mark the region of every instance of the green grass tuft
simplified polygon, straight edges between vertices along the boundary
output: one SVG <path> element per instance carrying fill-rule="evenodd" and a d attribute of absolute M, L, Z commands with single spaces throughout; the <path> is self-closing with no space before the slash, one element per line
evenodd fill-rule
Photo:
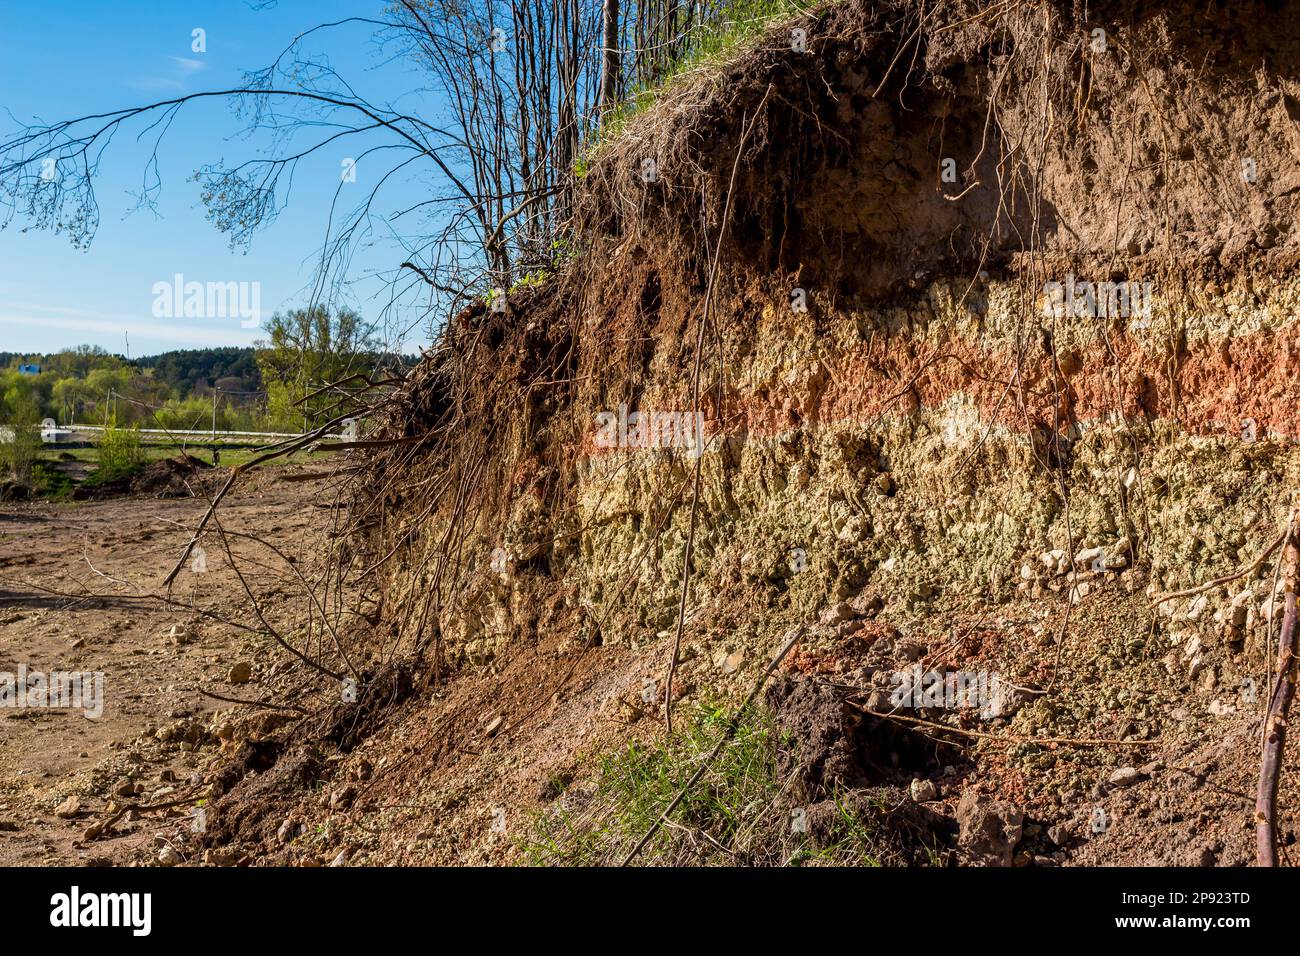
<path fill-rule="evenodd" d="M 637 863 L 652 865 L 879 865 L 882 851 L 898 859 L 897 836 L 882 825 L 891 815 L 890 802 L 878 791 L 859 791 L 833 797 L 834 816 L 817 834 L 792 826 L 792 813 L 800 808 L 794 780 L 780 774 L 778 752 L 796 745 L 780 735 L 770 714 L 756 711 L 743 719 L 734 736 L 642 852 Z M 598 758 L 593 788 L 587 792 L 566 791 L 554 808 L 536 814 L 529 834 L 518 846 L 527 865 L 591 866 L 617 864 L 657 820 L 724 734 L 729 717 L 721 707 L 700 706 L 670 745 L 629 742 L 625 748 Z"/>

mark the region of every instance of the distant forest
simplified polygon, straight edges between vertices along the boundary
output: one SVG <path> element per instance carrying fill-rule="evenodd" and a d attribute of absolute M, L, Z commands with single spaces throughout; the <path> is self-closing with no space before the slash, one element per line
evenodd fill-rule
<path fill-rule="evenodd" d="M 56 370 L 83 379 L 106 358 L 140 369 L 151 369 L 155 380 L 166 384 L 173 393 L 181 397 L 206 393 L 214 386 L 225 392 L 262 392 L 262 382 L 254 348 L 231 347 L 178 350 L 128 360 L 121 356 L 83 346 L 77 349 L 47 354 L 0 351 L 0 369 L 9 369 L 19 364 L 37 364 L 44 370 L 54 365 Z"/>
<path fill-rule="evenodd" d="M 48 416 L 61 423 L 138 425 L 142 427 L 205 428 L 214 426 L 223 430 L 305 431 L 337 404 L 338 394 L 314 394 L 321 386 L 357 376 L 399 375 L 418 361 L 418 357 L 380 352 L 354 313 L 316 309 L 295 311 L 273 317 L 268 340 L 250 348 L 231 347 L 179 350 L 130 359 L 88 344 L 47 354 L 0 351 L 0 426 L 30 426 Z"/>

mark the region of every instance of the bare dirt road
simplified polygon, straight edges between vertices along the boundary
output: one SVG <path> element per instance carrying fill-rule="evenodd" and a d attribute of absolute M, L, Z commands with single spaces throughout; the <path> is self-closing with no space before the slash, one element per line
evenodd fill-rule
<path fill-rule="evenodd" d="M 8 675 L 62 672 L 102 675 L 102 701 L 94 693 L 98 677 L 86 677 L 81 709 L 0 705 L 0 865 L 123 864 L 157 849 L 159 831 L 173 832 L 202 805 L 191 799 L 202 755 L 199 729 L 216 709 L 230 706 L 199 691 L 255 700 L 270 657 L 259 640 L 227 621 L 249 623 L 251 611 L 244 592 L 220 548 L 208 545 L 205 572 L 188 563 L 172 587 L 170 605 L 145 595 L 157 590 L 208 505 L 203 498 L 128 498 L 80 503 L 0 504 L 0 696 Z M 319 520 L 306 485 L 276 481 L 269 475 L 222 506 L 221 520 L 227 528 L 256 529 L 294 554 L 311 547 Z M 268 561 L 249 570 L 265 611 L 287 611 L 292 599 L 281 572 Z M 251 679 L 246 683 L 231 668 L 251 664 Z M 147 814 L 126 810 L 132 804 L 160 806 Z"/>

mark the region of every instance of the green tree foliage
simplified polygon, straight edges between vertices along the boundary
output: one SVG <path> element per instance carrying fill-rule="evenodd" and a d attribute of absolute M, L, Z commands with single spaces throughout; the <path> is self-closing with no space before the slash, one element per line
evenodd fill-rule
<path fill-rule="evenodd" d="M 261 391 L 262 385 L 254 350 L 246 348 L 225 347 L 220 348 L 173 351 L 139 359 L 135 364 L 143 369 L 152 369 L 155 378 L 166 383 L 178 398 L 199 394 L 213 386 L 225 392 L 255 393 Z"/>
<path fill-rule="evenodd" d="M 308 395 L 325 385 L 341 381 L 356 374 L 370 376 L 380 361 L 372 326 L 348 308 L 333 310 L 318 306 L 275 314 L 267 325 L 268 339 L 259 343 L 256 359 L 267 394 L 267 417 L 276 429 L 286 431 L 315 427 L 346 409 L 332 409 L 339 401 L 338 394 L 323 394 L 303 402 Z"/>
<path fill-rule="evenodd" d="M 32 476 L 32 469 L 42 445 L 39 428 L 40 416 L 36 402 L 31 397 L 22 397 L 15 402 L 10 413 L 6 417 L 6 424 L 0 426 L 0 479 L 12 481 L 22 484 L 28 484 Z"/>
<path fill-rule="evenodd" d="M 109 481 L 132 474 L 140 468 L 144 461 L 138 428 L 120 426 L 114 418 L 109 418 L 108 426 L 99 436 L 96 443 L 98 447 L 98 467 L 94 476 L 95 483 Z"/>

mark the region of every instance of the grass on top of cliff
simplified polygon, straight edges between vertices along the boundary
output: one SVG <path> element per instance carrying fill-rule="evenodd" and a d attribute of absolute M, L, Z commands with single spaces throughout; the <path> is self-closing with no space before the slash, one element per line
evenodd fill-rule
<path fill-rule="evenodd" d="M 597 138 L 575 168 L 575 175 L 582 176 L 586 170 L 586 157 L 594 154 L 602 145 L 616 138 L 629 120 L 656 102 L 665 91 L 698 72 L 711 69 L 745 50 L 780 22 L 836 0 L 733 0 L 726 4 L 720 18 L 697 26 L 684 39 L 683 49 L 667 64 L 657 83 L 634 88 L 615 106 L 604 120 Z"/>
<path fill-rule="evenodd" d="M 888 819 L 891 801 L 885 790 L 863 790 L 837 794 L 813 808 L 800 805 L 796 780 L 778 772 L 778 748 L 795 746 L 794 740 L 780 733 L 770 712 L 754 711 L 741 722 L 735 734 L 634 862 L 660 866 L 879 865 L 902 862 Z M 527 865 L 562 866 L 617 865 L 659 818 L 726 731 L 729 715 L 720 707 L 701 705 L 673 741 L 648 745 L 632 742 L 624 749 L 599 757 L 593 790 L 571 790 L 535 818 L 531 834 L 519 844 Z M 922 851 L 923 859 L 936 860 L 934 851 Z"/>

